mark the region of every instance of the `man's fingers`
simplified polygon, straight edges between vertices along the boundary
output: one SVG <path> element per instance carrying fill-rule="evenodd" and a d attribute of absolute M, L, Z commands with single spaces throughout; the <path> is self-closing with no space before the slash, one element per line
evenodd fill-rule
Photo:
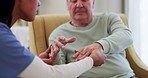
<path fill-rule="evenodd" d="M 84 55 L 89 56 L 91 55 L 91 54 L 90 50 L 89 52 L 88 52 Z"/>
<path fill-rule="evenodd" d="M 63 36 L 60 36 L 56 39 L 59 41 L 63 44 L 66 45 L 67 43 L 71 43 L 75 41 L 76 39 L 76 37 L 72 37 L 68 39 L 67 38 Z"/>
<path fill-rule="evenodd" d="M 80 54 L 80 52 L 75 61 L 78 61 L 84 59 L 86 57 L 91 55 L 91 52 L 87 52 L 84 54 Z"/>
<path fill-rule="evenodd" d="M 63 48 L 64 48 L 64 44 L 56 40 L 56 41 L 53 42 L 54 47 Z"/>
<path fill-rule="evenodd" d="M 81 53 L 75 50 L 75 54 L 71 57 L 76 58 L 80 55 L 79 54 Z"/>
<path fill-rule="evenodd" d="M 76 37 L 72 37 L 68 39 L 67 38 L 66 43 L 71 43 L 75 41 L 76 41 Z"/>
<path fill-rule="evenodd" d="M 81 55 L 74 61 L 78 61 L 83 59 L 88 56 L 85 55 Z"/>

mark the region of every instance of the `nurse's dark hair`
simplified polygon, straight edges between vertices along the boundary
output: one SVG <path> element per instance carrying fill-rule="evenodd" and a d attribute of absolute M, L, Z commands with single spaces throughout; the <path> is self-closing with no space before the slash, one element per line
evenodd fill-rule
<path fill-rule="evenodd" d="M 0 22 L 2 22 L 8 25 L 9 26 L 10 26 L 12 19 L 12 12 L 14 7 L 15 1 L 16 0 L 1 0 L 0 5 Z"/>

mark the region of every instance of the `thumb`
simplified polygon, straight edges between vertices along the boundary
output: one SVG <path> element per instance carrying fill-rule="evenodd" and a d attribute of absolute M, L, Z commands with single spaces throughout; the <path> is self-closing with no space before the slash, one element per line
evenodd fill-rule
<path fill-rule="evenodd" d="M 49 58 L 49 59 L 44 58 L 46 59 L 41 59 L 47 64 L 52 64 L 53 62 L 53 60 Z"/>
<path fill-rule="evenodd" d="M 66 43 L 71 43 L 75 41 L 76 41 L 76 37 L 72 37 L 68 39 L 67 38 Z"/>
<path fill-rule="evenodd" d="M 51 50 L 52 43 L 46 50 L 45 52 L 48 54 L 52 51 Z"/>

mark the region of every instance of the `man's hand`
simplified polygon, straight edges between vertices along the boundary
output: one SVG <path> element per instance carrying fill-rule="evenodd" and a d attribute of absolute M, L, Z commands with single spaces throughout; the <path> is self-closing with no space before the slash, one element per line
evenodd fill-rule
<path fill-rule="evenodd" d="M 68 39 L 62 36 L 59 36 L 48 48 L 45 52 L 41 53 L 39 56 L 44 62 L 48 64 L 52 64 L 54 61 L 60 49 L 64 49 L 64 48 L 67 43 L 71 43 L 75 41 L 77 39 L 74 37 L 72 37 Z"/>
<path fill-rule="evenodd" d="M 56 57 L 58 52 L 51 46 L 49 47 L 48 48 L 45 52 L 44 52 L 40 54 L 39 55 L 39 56 L 44 62 L 48 64 L 52 64 Z"/>
<path fill-rule="evenodd" d="M 92 57 L 93 61 L 94 59 L 94 66 L 99 66 L 103 64 L 104 64 L 106 57 L 107 56 L 103 53 L 103 49 L 101 45 L 102 44 L 96 43 L 94 43 L 85 47 L 80 50 L 76 51 L 76 54 L 72 55 L 74 56 L 72 57 L 77 59 L 74 61 L 78 61 L 84 58 L 89 56 Z"/>
<path fill-rule="evenodd" d="M 50 45 L 54 47 L 52 48 L 55 48 L 57 50 L 64 49 L 65 45 L 68 43 L 73 43 L 76 39 L 76 37 L 72 37 L 67 39 L 66 37 L 60 36 Z"/>
<path fill-rule="evenodd" d="M 105 63 L 106 57 L 106 56 L 102 51 L 98 51 L 100 50 L 96 48 L 94 51 L 93 50 L 90 56 L 92 58 L 94 62 L 94 66 L 100 66 Z"/>

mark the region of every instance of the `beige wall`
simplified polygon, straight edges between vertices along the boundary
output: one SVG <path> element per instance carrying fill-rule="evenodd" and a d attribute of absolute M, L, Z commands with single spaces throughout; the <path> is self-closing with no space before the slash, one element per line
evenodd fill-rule
<path fill-rule="evenodd" d="M 39 9 L 39 14 L 55 14 L 68 13 L 66 5 L 66 0 L 41 0 L 41 5 Z M 123 0 L 96 0 L 94 11 L 95 12 L 105 12 L 110 11 L 119 13 L 123 12 L 122 9 L 123 11 L 122 5 L 123 7 Z"/>

